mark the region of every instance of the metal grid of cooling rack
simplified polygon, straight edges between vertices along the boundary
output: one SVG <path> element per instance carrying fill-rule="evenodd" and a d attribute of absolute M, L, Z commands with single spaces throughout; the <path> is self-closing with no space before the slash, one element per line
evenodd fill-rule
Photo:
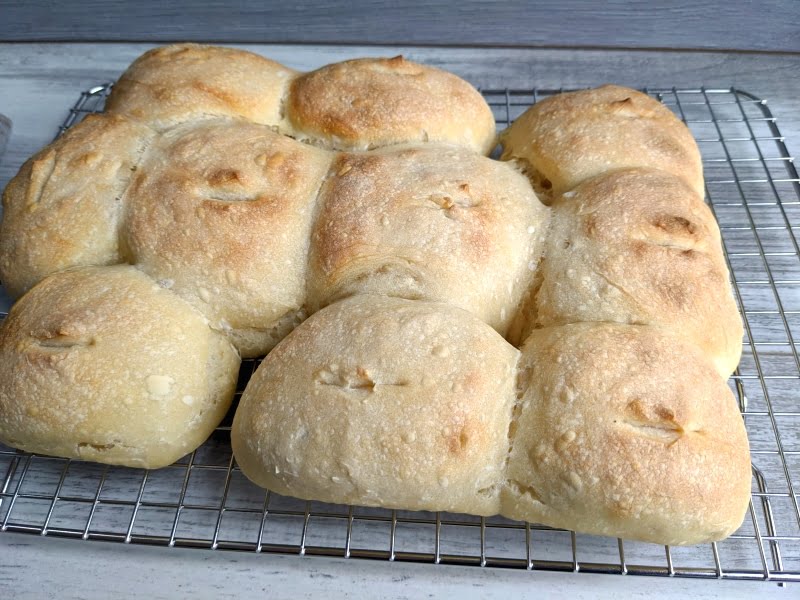
<path fill-rule="evenodd" d="M 800 581 L 800 511 L 797 492 L 800 485 L 800 364 L 795 337 L 800 338 L 800 250 L 796 236 L 800 223 L 800 179 L 766 101 L 736 89 L 674 89 L 644 90 L 667 105 L 689 125 L 702 151 L 708 200 L 719 222 L 745 329 L 742 363 L 730 382 L 742 409 L 750 440 L 753 468 L 752 498 L 746 520 L 740 530 L 723 542 L 683 549 L 592 536 L 504 519 L 329 505 L 283 497 L 261 490 L 246 480 L 234 462 L 229 442 L 231 414 L 201 448 L 170 467 L 152 472 L 27 454 L 0 445 L 0 531 L 27 532 L 50 536 L 187 547 L 334 556 L 561 571 L 786 581 Z M 541 98 L 564 90 L 483 90 L 501 129 Z M 101 85 L 83 93 L 61 128 L 62 132 L 89 113 L 101 111 L 111 85 Z M 259 361 L 244 361 L 238 385 L 242 390 Z"/>

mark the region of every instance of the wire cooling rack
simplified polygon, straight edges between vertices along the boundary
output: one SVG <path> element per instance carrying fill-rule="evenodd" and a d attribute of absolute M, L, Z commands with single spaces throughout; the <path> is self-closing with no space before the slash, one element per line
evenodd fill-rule
<path fill-rule="evenodd" d="M 729 382 L 739 401 L 749 435 L 753 465 L 752 498 L 744 525 L 724 542 L 686 548 L 670 547 L 592 536 L 505 519 L 331 505 L 288 498 L 262 490 L 245 479 L 232 457 L 229 437 L 232 412 L 201 448 L 170 467 L 151 472 L 27 454 L 0 445 L 0 530 L 84 539 L 186 547 L 517 568 L 523 569 L 800 582 L 800 510 L 797 503 L 800 480 L 800 364 L 795 337 L 800 338 L 800 251 L 796 235 L 800 222 L 800 179 L 767 102 L 738 89 L 644 89 L 669 107 L 690 126 L 703 155 L 708 201 L 719 222 L 745 329 L 742 363 Z M 563 90 L 483 90 L 501 129 L 541 98 Z M 89 113 L 101 111 L 111 85 L 101 85 L 83 93 L 61 128 L 62 132 Z M 244 361 L 236 401 L 258 361 Z"/>

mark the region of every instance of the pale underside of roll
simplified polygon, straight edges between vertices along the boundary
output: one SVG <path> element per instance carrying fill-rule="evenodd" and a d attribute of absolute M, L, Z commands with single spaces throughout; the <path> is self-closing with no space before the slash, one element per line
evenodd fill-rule
<path fill-rule="evenodd" d="M 244 473 L 259 485 L 307 499 L 398 508 L 496 514 L 594 533 L 672 544 L 719 540 L 738 528 L 749 499 L 749 453 L 743 422 L 724 380 L 738 364 L 742 332 L 715 219 L 703 201 L 702 165 L 691 133 L 666 107 L 641 93 L 615 86 L 555 96 L 532 107 L 501 135 L 503 161 L 488 159 L 496 138 L 492 111 L 474 88 L 454 75 L 400 58 L 351 60 L 304 74 L 241 50 L 185 44 L 151 50 L 135 61 L 113 89 L 105 114 L 89 117 L 27 162 L 4 192 L 0 244 L 0 278 L 19 300 L 0 329 L 0 441 L 31 451 L 150 468 L 162 466 L 197 447 L 220 421 L 232 398 L 240 356 L 267 355 L 245 391 L 231 430 L 234 453 Z"/>

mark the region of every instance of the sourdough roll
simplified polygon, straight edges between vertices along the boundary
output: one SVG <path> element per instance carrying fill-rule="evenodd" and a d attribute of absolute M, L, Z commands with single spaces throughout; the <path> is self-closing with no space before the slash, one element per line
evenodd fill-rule
<path fill-rule="evenodd" d="M 587 179 L 614 169 L 633 167 L 650 167 L 665 170 L 683 179 L 700 197 L 705 196 L 700 153 L 688 128 L 665 106 L 649 96 L 625 87 L 608 85 L 593 89 L 560 94 L 538 102 L 517 119 L 500 137 L 504 150 L 501 159 L 521 162 L 537 190 L 546 199 L 571 189 Z"/>
<path fill-rule="evenodd" d="M 327 147 L 342 150 L 364 150 L 401 143 L 420 142 L 444 142 L 458 145 L 487 155 L 495 145 L 495 122 L 491 110 L 479 92 L 468 83 L 455 75 L 432 67 L 412 62 L 398 56 L 393 58 L 366 58 L 335 63 L 301 76 L 292 82 L 286 105 L 287 116 L 295 136 Z"/>
<path fill-rule="evenodd" d="M 684 545 L 721 540 L 741 526 L 750 497 L 750 458 L 744 425 L 731 391 L 699 349 L 662 330 L 650 327 L 599 323 L 584 323 L 536 330 L 522 349 L 520 379 L 524 392 L 518 408 L 501 508 L 505 516 L 588 533 L 673 545 Z"/>
<path fill-rule="evenodd" d="M 732 294 L 717 225 L 709 208 L 687 184 L 666 172 L 652 169 L 630 169 L 609 172 L 586 182 L 555 200 L 534 303 L 527 306 L 527 324 L 539 327 L 586 321 L 604 321 L 662 326 L 697 346 L 726 379 L 738 365 L 742 347 L 742 323 Z"/>
<path fill-rule="evenodd" d="M 308 319 L 279 344 L 260 365 L 242 396 L 232 427 L 232 444 L 236 459 L 244 474 L 257 484 L 281 494 L 329 502 L 419 510 L 441 510 L 491 516 L 499 511 L 499 488 L 508 448 L 508 431 L 515 394 L 515 366 L 519 353 L 493 330 L 468 313 L 444 304 L 361 295 L 333 304 Z"/>
<path fill-rule="evenodd" d="M 72 269 L 47 277 L 15 304 L 0 328 L 0 442 L 31 452 L 144 468 L 164 467 L 199 446 L 220 422 L 232 401 L 240 358 L 225 337 L 211 330 L 202 316 L 174 294 L 162 288 L 131 265 Z"/>
<path fill-rule="evenodd" d="M 157 129 L 162 130 L 179 123 L 214 116 L 242 117 L 258 123 L 278 126 L 283 122 L 282 103 L 290 81 L 296 76 L 296 72 L 262 56 L 237 49 L 193 44 L 178 44 L 151 49 L 133 62 L 116 83 L 106 103 L 106 112 L 125 114 L 145 122 Z"/>
<path fill-rule="evenodd" d="M 11 297 L 18 297 L 47 275 L 72 266 L 111 264 L 121 262 L 119 235 L 124 194 L 145 149 L 152 140 L 155 132 L 144 126 L 121 116 L 89 115 L 85 119 L 27 161 L 3 192 L 3 217 L 0 226 L 0 278 Z"/>
<path fill-rule="evenodd" d="M 265 126 L 233 119 L 212 119 L 177 127 L 164 134 L 151 150 L 131 186 L 125 240 L 134 261 L 162 285 L 173 290 L 207 316 L 213 328 L 226 332 L 243 356 L 263 355 L 302 319 L 305 296 L 307 255 L 316 195 L 331 162 L 331 154 L 280 135 Z"/>
<path fill-rule="evenodd" d="M 320 211 L 312 234 L 309 288 L 309 305 L 313 311 L 339 298 L 358 292 L 445 302 L 470 311 L 504 335 L 534 274 L 549 216 L 546 208 L 538 201 L 525 178 L 509 166 L 456 147 L 422 145 L 356 154 L 339 154 L 320 194 Z"/>

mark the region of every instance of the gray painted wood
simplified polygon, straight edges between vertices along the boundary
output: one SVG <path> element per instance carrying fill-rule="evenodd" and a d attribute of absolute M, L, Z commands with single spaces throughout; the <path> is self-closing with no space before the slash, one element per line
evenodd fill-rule
<path fill-rule="evenodd" d="M 133 3 L 122 0 L 82 0 L 78 2 L 60 2 L 51 0 L 1 1 L 0 6 L 0 41 L 215 41 L 269 43 L 309 43 L 474 45 L 732 49 L 800 52 L 800 17 L 796 0 L 727 1 L 723 0 L 686 1 L 608 0 L 602 3 L 576 0 L 557 0 L 488 2 L 481 0 L 427 0 L 408 3 L 365 0 L 338 3 L 325 1 L 275 2 L 205 0 L 198 2 L 167 2 L 144 0 Z"/>

